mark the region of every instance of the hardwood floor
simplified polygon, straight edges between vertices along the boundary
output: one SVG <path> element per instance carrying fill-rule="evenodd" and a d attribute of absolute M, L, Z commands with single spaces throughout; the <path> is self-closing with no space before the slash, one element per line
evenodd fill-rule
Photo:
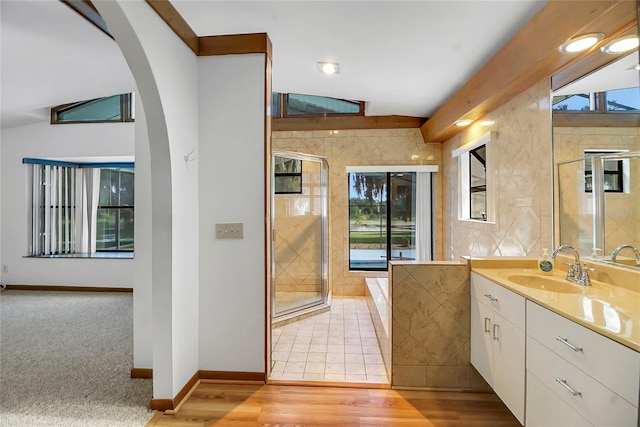
<path fill-rule="evenodd" d="M 420 426 L 435 427 L 508 426 L 519 427 L 518 422 L 495 394 L 482 393 L 409 391 L 398 390 L 300 386 L 227 384 L 201 382 L 174 415 L 159 414 L 150 421 L 147 427 L 184 427 L 201 426 L 232 427 L 247 426 L 273 427 L 336 426 L 344 427 L 367 426 L 410 427 Z"/>

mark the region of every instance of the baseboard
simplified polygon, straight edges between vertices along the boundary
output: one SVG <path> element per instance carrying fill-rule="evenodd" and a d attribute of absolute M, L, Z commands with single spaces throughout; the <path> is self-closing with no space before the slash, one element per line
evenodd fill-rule
<path fill-rule="evenodd" d="M 130 373 L 130 377 L 133 378 L 148 379 L 152 379 L 153 377 L 153 369 L 149 368 L 132 368 Z"/>
<path fill-rule="evenodd" d="M 44 285 L 27 285 L 10 284 L 6 285 L 6 290 L 17 290 L 40 291 L 66 291 L 89 292 L 133 292 L 133 288 L 113 287 L 99 287 L 77 286 L 62 286 L 54 285 L 50 286 Z"/>
<path fill-rule="evenodd" d="M 265 384 L 265 374 L 261 372 L 244 372 L 222 371 L 216 371 L 198 370 L 173 399 L 152 399 L 150 403 L 150 409 L 161 411 L 176 411 L 193 389 L 199 384 L 200 380 L 214 380 L 235 382 L 239 381 L 244 382 L 257 382 L 261 384 Z M 148 371 L 152 371 L 150 368 Z M 141 369 L 146 371 L 146 369 Z"/>

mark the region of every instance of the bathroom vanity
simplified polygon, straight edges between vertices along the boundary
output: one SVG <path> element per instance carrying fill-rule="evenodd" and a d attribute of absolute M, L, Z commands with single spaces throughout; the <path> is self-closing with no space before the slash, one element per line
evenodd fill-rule
<path fill-rule="evenodd" d="M 597 265 L 597 276 L 590 286 L 580 286 L 564 280 L 566 272 L 555 270 L 552 275 L 546 275 L 535 269 L 535 260 L 498 261 L 494 260 L 471 260 L 471 362 L 523 425 L 530 426 L 637 426 L 640 388 L 640 273 L 618 267 Z M 607 279 L 606 283 L 597 279 Z"/>

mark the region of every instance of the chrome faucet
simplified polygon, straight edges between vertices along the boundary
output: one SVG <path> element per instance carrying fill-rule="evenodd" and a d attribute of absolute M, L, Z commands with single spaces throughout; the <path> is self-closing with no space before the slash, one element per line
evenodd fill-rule
<path fill-rule="evenodd" d="M 618 247 L 614 249 L 612 253 L 611 260 L 615 263 L 619 252 L 623 249 L 628 248 L 632 249 L 635 253 L 636 261 L 640 262 L 640 251 L 635 247 L 630 244 L 623 244 Z"/>
<path fill-rule="evenodd" d="M 588 273 L 589 270 L 596 271 L 592 269 L 588 268 L 586 262 L 584 266 L 581 266 L 579 252 L 575 248 L 570 245 L 561 245 L 554 250 L 551 257 L 555 260 L 557 253 L 563 250 L 570 250 L 574 257 L 574 263 L 565 263 L 568 267 L 566 279 L 573 283 L 584 286 L 590 286 L 591 282 Z"/>

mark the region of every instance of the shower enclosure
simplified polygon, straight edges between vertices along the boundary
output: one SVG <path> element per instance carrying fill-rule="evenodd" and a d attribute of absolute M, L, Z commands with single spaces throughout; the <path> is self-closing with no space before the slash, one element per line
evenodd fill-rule
<path fill-rule="evenodd" d="M 301 312 L 326 305 L 328 292 L 327 279 L 328 275 L 327 242 L 327 180 L 328 166 L 325 158 L 293 152 L 274 151 L 272 162 L 273 168 L 272 181 L 272 227 L 273 231 L 272 252 L 272 311 L 274 320 L 295 315 Z"/>

